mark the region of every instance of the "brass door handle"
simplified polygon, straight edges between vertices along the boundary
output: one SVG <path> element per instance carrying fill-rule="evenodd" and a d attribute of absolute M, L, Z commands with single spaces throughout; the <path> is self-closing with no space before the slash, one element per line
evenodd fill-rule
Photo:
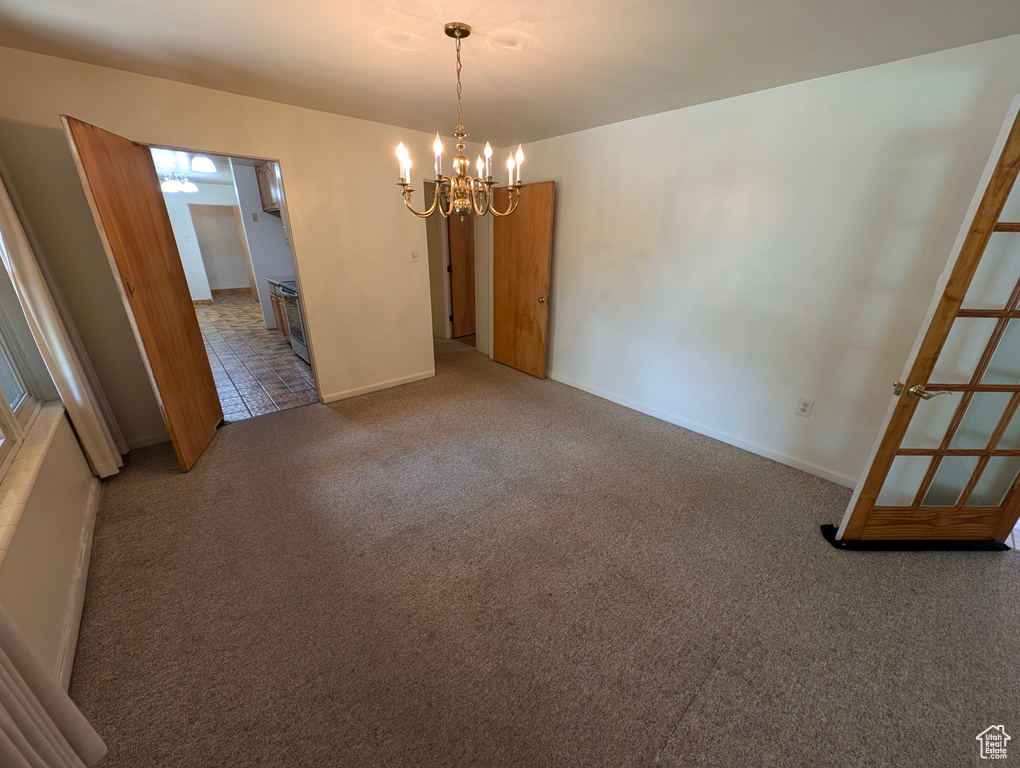
<path fill-rule="evenodd" d="M 908 389 L 908 396 L 925 400 L 929 400 L 940 395 L 952 395 L 952 392 L 943 390 L 943 391 L 930 392 L 926 391 L 923 385 L 919 384 L 913 386 Z"/>
<path fill-rule="evenodd" d="M 545 303 L 546 301 L 546 297 L 539 297 L 538 299 L 538 303 Z"/>

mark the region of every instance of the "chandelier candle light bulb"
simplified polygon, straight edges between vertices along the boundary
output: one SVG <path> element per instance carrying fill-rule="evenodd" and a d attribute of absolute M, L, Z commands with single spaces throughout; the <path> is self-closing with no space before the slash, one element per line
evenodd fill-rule
<path fill-rule="evenodd" d="M 402 142 L 400 142 L 397 149 L 397 154 L 398 158 L 400 183 L 408 183 L 409 171 L 411 164 L 408 152 Z"/>
<path fill-rule="evenodd" d="M 461 96 L 461 41 L 471 34 L 470 26 L 452 21 L 444 26 L 445 34 L 456 41 L 458 123 L 453 135 L 457 140 L 457 152 L 452 159 L 452 176 L 442 175 L 442 142 L 438 133 L 433 144 L 435 160 L 435 193 L 431 205 L 424 211 L 415 210 L 411 203 L 411 194 L 415 191 L 410 182 L 411 159 L 402 141 L 397 148 L 400 175 L 398 184 L 402 187 L 402 194 L 406 207 L 418 217 L 425 218 L 438 211 L 443 218 L 455 213 L 462 217 L 472 214 L 480 216 L 490 213 L 497 217 L 508 216 L 515 211 L 520 201 L 521 177 L 520 167 L 524 157 L 522 147 L 518 147 L 515 160 L 512 153 L 508 160 L 509 179 L 508 186 L 508 205 L 505 211 L 500 211 L 493 206 L 493 187 L 496 183 L 492 176 L 492 147 L 487 141 L 484 148 L 485 161 L 479 155 L 476 165 L 478 178 L 470 177 L 471 163 L 465 154 L 467 134 L 463 127 Z M 515 165 L 517 169 L 516 183 L 513 172 Z"/>

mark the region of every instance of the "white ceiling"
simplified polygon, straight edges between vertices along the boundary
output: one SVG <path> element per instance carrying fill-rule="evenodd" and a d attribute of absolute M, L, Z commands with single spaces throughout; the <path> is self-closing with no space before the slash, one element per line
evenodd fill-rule
<path fill-rule="evenodd" d="M 1020 33 L 1020 0 L 518 0 L 514 2 L 426 0 L 180 0 L 158 3 L 128 0 L 0 0 L 0 44 L 427 131 L 452 132 L 456 122 L 454 42 L 441 31 L 446 21 L 471 23 L 475 32 L 464 43 L 464 122 L 473 139 L 505 146 L 985 40 Z"/>

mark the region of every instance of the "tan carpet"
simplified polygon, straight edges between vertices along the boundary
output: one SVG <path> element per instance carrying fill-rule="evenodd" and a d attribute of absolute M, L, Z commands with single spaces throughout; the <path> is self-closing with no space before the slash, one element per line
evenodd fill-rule
<path fill-rule="evenodd" d="M 845 553 L 824 543 L 817 525 L 838 520 L 850 494 L 842 488 L 566 387 L 512 371 L 455 342 L 442 342 L 436 378 L 328 406 L 315 405 L 227 425 L 190 474 L 181 475 L 168 445 L 138 451 L 104 488 L 71 694 L 110 746 L 106 766 L 889 766 L 978 765 L 976 734 L 993 723 L 1020 732 L 1020 560 L 1015 553 Z"/>

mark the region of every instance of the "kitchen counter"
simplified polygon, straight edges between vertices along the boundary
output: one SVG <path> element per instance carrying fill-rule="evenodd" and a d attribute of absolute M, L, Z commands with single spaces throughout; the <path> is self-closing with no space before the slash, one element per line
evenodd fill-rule
<path fill-rule="evenodd" d="M 285 276 L 267 277 L 263 278 L 271 284 L 281 285 L 282 284 L 288 284 L 296 288 L 296 277 L 293 275 L 283 275 Z"/>

